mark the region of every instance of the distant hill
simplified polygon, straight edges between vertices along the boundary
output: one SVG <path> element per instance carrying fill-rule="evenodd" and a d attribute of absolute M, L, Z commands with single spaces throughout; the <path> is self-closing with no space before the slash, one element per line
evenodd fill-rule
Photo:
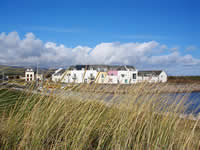
<path fill-rule="evenodd" d="M 27 68 L 29 67 L 14 66 L 12 66 L 0 65 L 0 75 L 4 73 L 5 76 L 12 76 L 17 75 L 24 76 L 24 75 L 26 68 Z M 39 68 L 39 71 L 45 73 L 52 74 L 55 70 L 55 69 Z M 36 70 L 36 67 L 31 67 L 35 70 Z"/>
<path fill-rule="evenodd" d="M 3 74 L 4 71 L 4 75 L 10 75 L 8 76 L 15 75 L 24 75 L 25 69 L 24 67 L 9 66 L 1 65 L 0 66 L 0 74 Z"/>

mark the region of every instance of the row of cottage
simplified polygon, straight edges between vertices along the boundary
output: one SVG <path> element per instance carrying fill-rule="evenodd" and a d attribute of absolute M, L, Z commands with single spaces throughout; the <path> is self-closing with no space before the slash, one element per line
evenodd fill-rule
<path fill-rule="evenodd" d="M 67 70 L 61 68 L 55 71 L 55 72 L 52 76 L 52 81 L 56 82 L 71 83 L 92 83 L 92 82 L 104 84 L 131 84 L 140 82 L 147 81 L 151 83 L 162 82 L 167 82 L 167 75 L 164 71 L 160 70 L 152 71 L 139 71 L 135 68 L 136 67 L 124 65 L 126 66 L 120 66 L 100 65 L 78 65 L 74 66 L 70 66 Z"/>

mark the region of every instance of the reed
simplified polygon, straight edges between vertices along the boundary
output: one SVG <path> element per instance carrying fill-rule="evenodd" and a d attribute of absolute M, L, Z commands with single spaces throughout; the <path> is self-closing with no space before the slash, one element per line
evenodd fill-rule
<path fill-rule="evenodd" d="M 143 84 L 130 86 L 125 94 L 118 93 L 119 86 L 112 89 L 112 94 L 105 92 L 112 87 L 108 86 L 99 89 L 96 84 L 78 85 L 71 85 L 73 90 L 56 88 L 50 92 L 48 88 L 41 93 L 37 93 L 31 88 L 23 92 L 19 95 L 13 96 L 2 96 L 6 91 L 0 95 L 0 101 L 16 99 L 16 104 L 9 107 L 10 111 L 7 113 L 7 106 L 1 108 L 0 127 L 0 149 L 45 150 L 60 150 L 64 149 L 75 150 L 90 150 L 94 149 L 101 150 L 110 149 L 117 150 L 122 149 L 126 150 L 141 149 L 145 150 L 149 149 L 164 150 L 179 150 L 198 149 L 200 145 L 199 141 L 200 137 L 200 128 L 198 119 L 194 120 L 180 117 L 186 110 L 185 102 L 188 95 L 173 97 L 162 95 L 160 86 L 157 90 L 155 85 Z M 91 92 L 92 87 L 96 89 Z"/>

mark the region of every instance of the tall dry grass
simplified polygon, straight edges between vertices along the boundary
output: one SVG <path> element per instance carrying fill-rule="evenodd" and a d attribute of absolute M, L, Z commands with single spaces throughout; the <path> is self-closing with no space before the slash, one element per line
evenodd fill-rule
<path fill-rule="evenodd" d="M 111 95 L 106 87 L 90 91 L 98 85 L 92 84 L 86 85 L 72 85 L 70 90 L 53 89 L 50 93 L 48 89 L 40 93 L 36 93 L 31 89 L 23 93 L 21 97 L 25 98 L 24 102 L 17 103 L 8 113 L 1 113 L 0 124 L 0 149 L 39 150 L 60 150 L 64 149 L 75 150 L 90 150 L 94 149 L 101 150 L 108 149 L 119 150 L 154 150 L 198 150 L 200 145 L 199 141 L 200 137 L 200 130 L 198 120 L 190 120 L 186 118 L 181 118 L 180 115 L 183 114 L 186 108 L 185 101 L 188 95 L 173 97 L 162 95 L 160 85 L 158 90 L 155 85 L 145 84 L 140 84 L 129 87 L 127 94 L 118 94 L 118 85 L 113 90 Z"/>

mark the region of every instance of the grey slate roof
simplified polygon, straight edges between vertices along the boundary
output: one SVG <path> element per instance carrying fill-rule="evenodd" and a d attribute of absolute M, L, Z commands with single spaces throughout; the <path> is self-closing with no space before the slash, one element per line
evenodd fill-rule
<path fill-rule="evenodd" d="M 138 76 L 149 76 L 150 75 L 155 76 L 159 76 L 161 74 L 162 70 L 145 70 L 143 71 L 138 71 Z"/>
<path fill-rule="evenodd" d="M 62 75 L 65 71 L 65 69 L 61 69 L 60 71 L 54 74 L 54 76 L 58 76 Z"/>
<path fill-rule="evenodd" d="M 116 65 L 74 65 L 76 66 L 71 66 L 67 69 L 71 70 L 75 70 L 73 69 L 77 70 L 81 70 L 84 69 L 89 70 L 93 69 L 94 70 L 101 71 L 116 70 L 128 70 L 126 69 L 132 70 L 136 70 L 135 67 L 131 66 L 124 66 L 120 65 L 122 66 Z"/>

